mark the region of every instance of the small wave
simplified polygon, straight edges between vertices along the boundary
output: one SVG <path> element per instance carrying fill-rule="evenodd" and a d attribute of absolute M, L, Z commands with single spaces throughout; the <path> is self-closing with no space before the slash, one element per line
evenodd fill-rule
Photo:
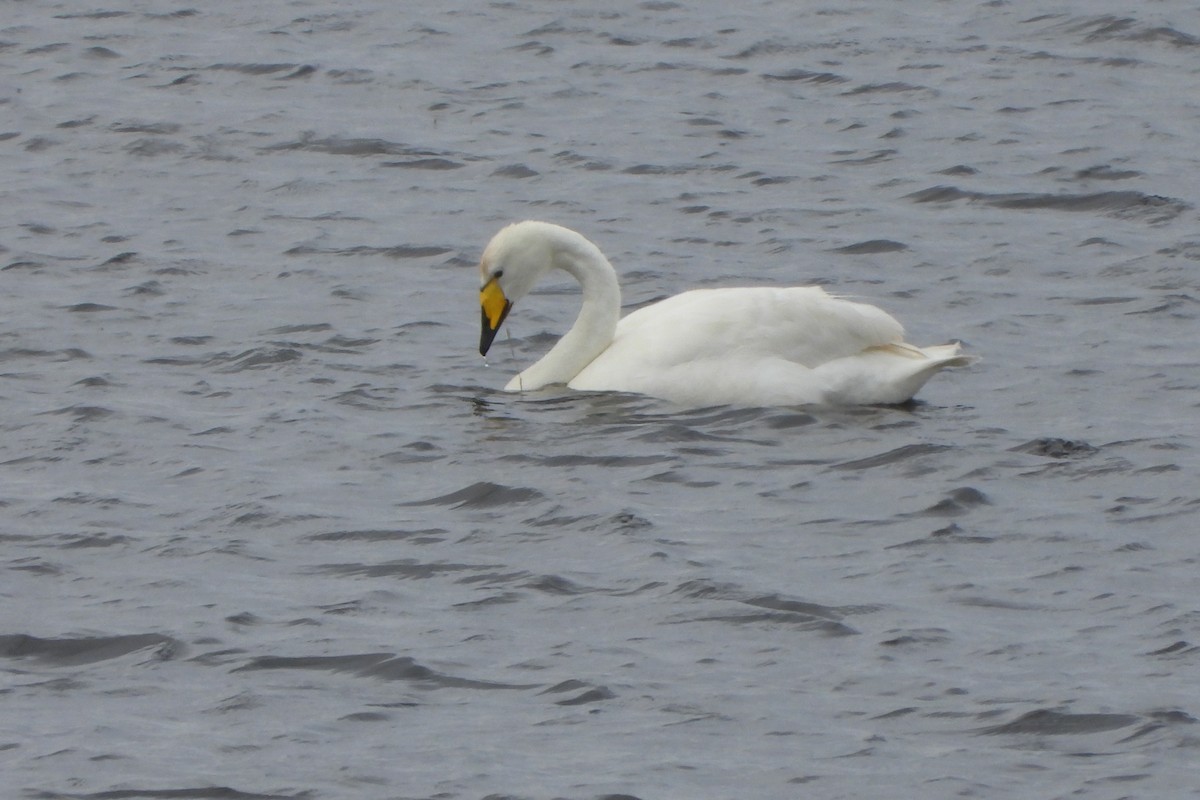
<path fill-rule="evenodd" d="M 460 678 L 442 673 L 420 664 L 410 657 L 397 656 L 393 653 L 370 653 L 336 656 L 306 656 L 300 657 L 266 656 L 256 658 L 232 671 L 241 672 L 264 670 L 315 670 L 335 672 L 347 672 L 358 676 L 392 681 L 397 680 L 412 682 L 427 688 L 440 688 L 501 689 L 520 690 L 537 688 L 539 684 L 509 684 Z"/>
<path fill-rule="evenodd" d="M 906 244 L 892 240 L 882 239 L 873 239 L 833 249 L 832 252 L 851 255 L 884 253 L 901 251 L 909 249 Z"/>
<path fill-rule="evenodd" d="M 1051 437 L 1035 439 L 1008 449 L 1012 452 L 1019 452 L 1057 459 L 1076 459 L 1088 457 L 1098 452 L 1098 448 L 1085 442 Z"/>
<path fill-rule="evenodd" d="M 1177 217 L 1192 206 L 1181 200 L 1135 191 L 1113 191 L 1084 194 L 1014 193 L 989 193 L 966 190 L 951 186 L 935 186 L 904 196 L 916 203 L 948 203 L 960 200 L 977 202 L 997 208 L 1017 210 L 1034 210 L 1041 209 L 1076 212 L 1104 212 L 1123 217 L 1145 217 L 1147 221 L 1155 223 L 1168 221 Z"/>
<path fill-rule="evenodd" d="M 505 565 L 495 564 L 476 564 L 437 562 L 428 563 L 410 559 L 402 559 L 393 561 L 369 564 L 357 563 L 324 565 L 317 567 L 316 571 L 330 574 L 346 576 L 385 577 L 419 580 L 431 578 L 439 575 L 466 572 L 475 572 L 499 569 Z"/>
<path fill-rule="evenodd" d="M 442 505 L 458 508 L 492 508 L 500 506 L 524 503 L 544 499 L 544 495 L 538 490 L 526 487 L 513 487 L 487 482 L 477 482 L 454 492 L 425 500 L 412 501 L 402 504 L 409 506 Z"/>
<path fill-rule="evenodd" d="M 1140 718 L 1134 715 L 1126 714 L 1096 713 L 1067 713 L 1046 709 L 1039 709 L 1025 714 L 1017 719 L 1007 723 L 982 729 L 980 733 L 987 735 L 1029 734 L 1042 735 L 1074 735 L 1098 733 L 1128 727 L 1137 723 Z"/>
<path fill-rule="evenodd" d="M 153 657 L 159 660 L 169 660 L 179 655 L 183 649 L 182 643 L 171 637 L 159 634 L 142 634 L 52 639 L 41 638 L 26 634 L 0 635 L 0 658 L 31 658 L 56 666 L 75 666 L 118 658 L 135 652 L 153 649 Z"/>
<path fill-rule="evenodd" d="M 204 364 L 214 368 L 219 372 L 230 373 L 248 370 L 266 369 L 288 363 L 299 359 L 303 356 L 299 350 L 288 347 L 276 347 L 271 346 L 255 348 L 231 355 L 226 354 L 208 358 Z"/>
<path fill-rule="evenodd" d="M 387 247 L 369 246 L 362 245 L 340 248 L 321 248 L 304 245 L 299 245 L 285 251 L 284 255 L 326 255 L 349 256 L 373 256 L 380 255 L 391 258 L 404 259 L 424 258 L 437 256 L 452 252 L 453 248 L 441 246 L 400 245 Z"/>

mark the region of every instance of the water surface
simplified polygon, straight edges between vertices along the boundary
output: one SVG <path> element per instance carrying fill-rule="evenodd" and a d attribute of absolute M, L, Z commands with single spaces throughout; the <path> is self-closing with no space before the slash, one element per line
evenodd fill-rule
<path fill-rule="evenodd" d="M 833 4 L 674 2 L 441 4 L 371 2 L 168 5 L 131 0 L 122 4 L 7 3 L 0 26 L 0 426 L 0 565 L 0 783 L 7 798 L 545 798 L 1180 797 L 1196 795 L 1198 408 L 1196 146 L 1200 19 L 1188 3 Z M 561 281 L 523 302 L 486 365 L 477 357 L 477 258 L 499 225 L 529 216 L 567 224 L 596 240 L 618 267 L 629 307 L 694 286 L 815 284 L 887 307 L 921 344 L 961 338 L 982 364 L 935 378 L 912 409 L 684 409 L 644 398 L 548 391 L 522 397 L 497 391 L 572 321 L 577 295 Z"/>

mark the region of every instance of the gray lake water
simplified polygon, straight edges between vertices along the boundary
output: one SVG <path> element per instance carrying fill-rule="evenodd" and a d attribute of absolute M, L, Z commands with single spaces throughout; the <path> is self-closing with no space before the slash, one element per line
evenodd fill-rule
<path fill-rule="evenodd" d="M 1193 1 L 843 3 L 583 0 L 494 2 L 9 2 L 0 5 L 0 774 L 1 798 L 439 798 L 1181 798 L 1200 792 L 1200 438 L 1200 213 L 1200 15 Z M 523 302 L 486 365 L 478 356 L 477 257 L 501 224 L 532 216 L 578 228 L 611 255 L 630 307 L 695 286 L 818 284 L 891 310 L 919 344 L 961 339 L 982 364 L 936 377 L 911 409 L 682 409 L 652 399 L 552 391 L 516 397 L 498 389 L 571 323 L 579 298 L 564 279 Z"/>

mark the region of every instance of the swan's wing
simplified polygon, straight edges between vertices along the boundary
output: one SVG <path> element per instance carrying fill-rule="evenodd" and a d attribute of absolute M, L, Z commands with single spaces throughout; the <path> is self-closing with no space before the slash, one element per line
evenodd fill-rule
<path fill-rule="evenodd" d="M 712 359 L 732 362 L 741 359 L 780 358 L 810 367 L 859 353 L 868 348 L 903 341 L 903 329 L 895 319 L 877 307 L 832 297 L 819 287 L 761 288 L 692 290 L 635 311 L 620 321 L 613 343 L 601 358 L 630 365 L 638 362 L 650 368 L 667 368 L 681 364 Z"/>

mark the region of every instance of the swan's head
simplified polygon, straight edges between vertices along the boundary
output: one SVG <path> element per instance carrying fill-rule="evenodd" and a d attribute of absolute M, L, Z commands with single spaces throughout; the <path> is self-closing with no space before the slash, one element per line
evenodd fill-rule
<path fill-rule="evenodd" d="M 567 234 L 579 236 L 564 228 L 544 222 L 526 221 L 509 225 L 498 232 L 485 248 L 480 264 L 481 280 L 480 298 L 482 313 L 480 353 L 485 356 L 495 336 L 514 303 L 526 295 L 541 276 L 556 265 L 557 243 Z"/>

